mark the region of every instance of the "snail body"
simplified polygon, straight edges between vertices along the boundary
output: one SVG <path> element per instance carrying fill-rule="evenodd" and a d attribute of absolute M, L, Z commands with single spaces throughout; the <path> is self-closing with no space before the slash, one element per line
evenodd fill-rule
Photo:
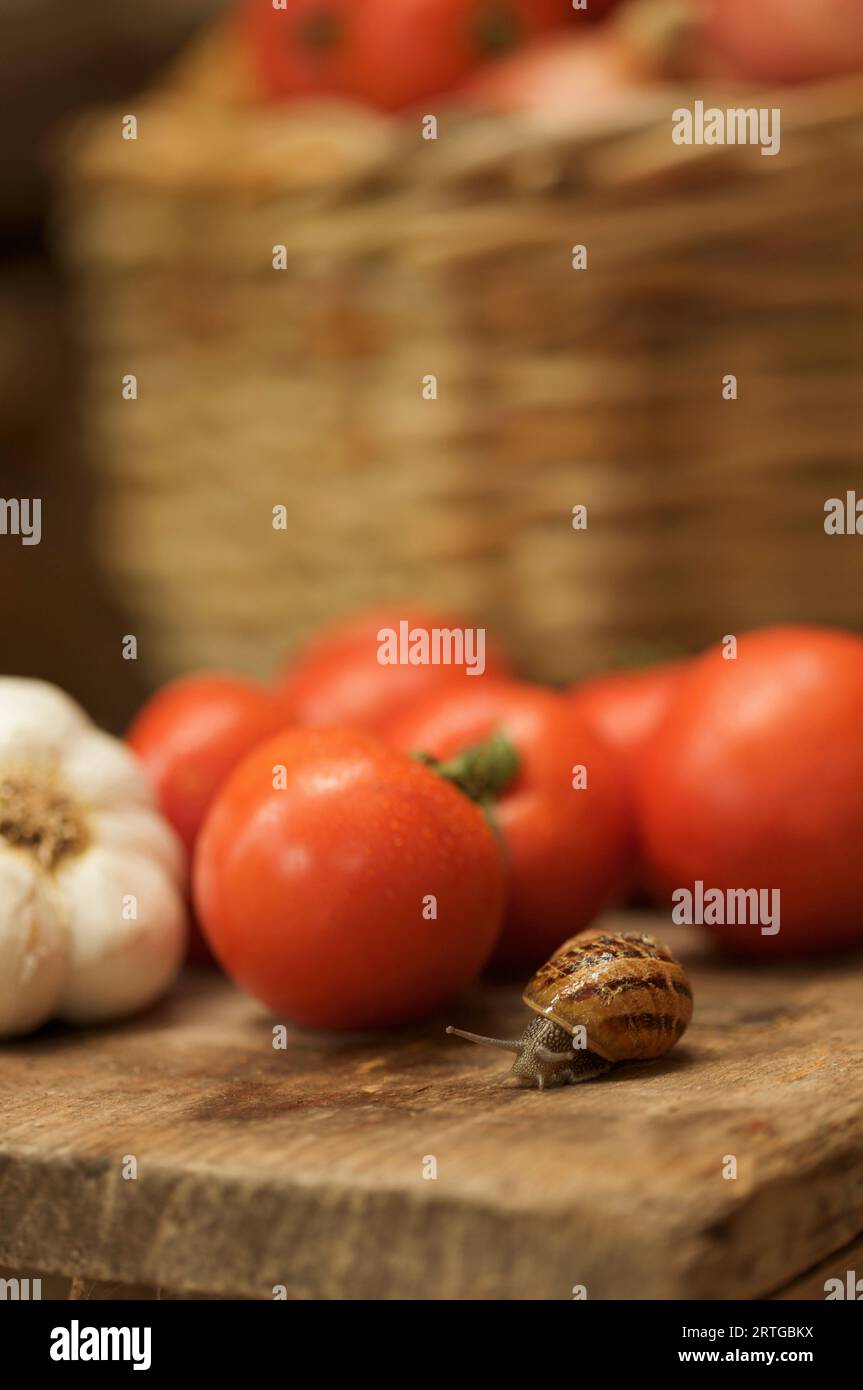
<path fill-rule="evenodd" d="M 649 936 L 635 933 L 601 934 L 588 930 L 568 939 L 536 973 L 526 987 L 522 999 L 538 1015 L 528 1023 L 520 1039 L 507 1040 L 487 1038 L 450 1027 L 447 1031 L 471 1041 L 517 1053 L 511 1071 L 521 1085 L 543 1088 L 593 1079 L 619 1062 L 654 1059 L 667 1053 L 683 1034 L 692 1016 L 692 989 L 684 971 L 668 949 Z"/>

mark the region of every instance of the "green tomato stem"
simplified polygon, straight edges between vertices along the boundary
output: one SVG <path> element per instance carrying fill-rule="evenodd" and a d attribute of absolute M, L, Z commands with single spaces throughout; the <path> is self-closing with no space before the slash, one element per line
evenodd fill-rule
<path fill-rule="evenodd" d="M 421 751 L 411 755 L 418 761 L 422 762 L 443 778 L 453 784 L 488 814 L 497 798 L 512 782 L 519 772 L 520 762 L 517 750 L 503 734 L 495 733 L 486 742 L 466 748 L 450 759 L 439 760 Z"/>

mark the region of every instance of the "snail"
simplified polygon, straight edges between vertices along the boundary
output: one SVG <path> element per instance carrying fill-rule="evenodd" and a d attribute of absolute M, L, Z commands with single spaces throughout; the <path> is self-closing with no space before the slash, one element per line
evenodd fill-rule
<path fill-rule="evenodd" d="M 520 1039 L 506 1040 L 485 1037 L 448 1026 L 447 1032 L 477 1043 L 514 1052 L 517 1056 L 511 1070 L 521 1086 L 547 1087 L 589 1080 L 608 1071 L 617 1062 L 658 1058 L 670 1050 L 684 1033 L 692 1014 L 692 990 L 684 970 L 667 949 L 646 935 L 633 933 L 601 934 L 585 931 L 567 940 L 529 981 L 522 1000 L 539 1015 L 528 1023 Z"/>

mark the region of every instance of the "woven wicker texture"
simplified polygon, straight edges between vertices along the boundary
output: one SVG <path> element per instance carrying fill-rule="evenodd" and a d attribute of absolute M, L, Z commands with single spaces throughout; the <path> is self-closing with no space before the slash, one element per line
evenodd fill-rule
<path fill-rule="evenodd" d="M 92 455 L 99 483 L 98 546 L 155 679 L 203 663 L 263 673 L 320 621 L 380 597 L 420 597 L 460 608 L 500 629 L 532 676 L 560 680 L 641 654 L 685 650 L 767 620 L 863 623 L 853 539 L 824 535 L 824 501 L 862 483 L 862 361 L 863 85 L 847 83 L 782 95 L 782 154 L 764 159 L 755 147 L 676 147 L 669 132 L 679 93 L 653 90 L 593 129 L 551 131 L 516 121 L 443 122 L 438 140 L 352 112 L 223 112 L 163 95 L 138 109 L 140 140 L 121 141 L 118 112 L 87 121 L 68 142 L 61 247 L 75 268 L 86 338 Z M 775 96 L 747 97 L 699 93 L 719 105 L 776 105 Z M 120 399 L 124 373 L 138 375 L 140 399 Z M 589 270 L 571 268 L 573 244 L 588 246 Z M 739 400 L 722 400 L 724 374 L 737 374 Z M 588 506 L 588 530 L 572 530 L 574 505 Z M 437 375 L 439 399 L 423 400 L 422 378 Z M 287 245 L 288 269 L 272 269 L 272 247 Z M 287 507 L 287 531 L 272 530 L 272 508 Z"/>

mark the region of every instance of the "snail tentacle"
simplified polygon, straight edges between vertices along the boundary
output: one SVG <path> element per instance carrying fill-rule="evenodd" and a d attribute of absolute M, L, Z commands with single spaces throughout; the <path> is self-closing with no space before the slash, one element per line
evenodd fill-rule
<path fill-rule="evenodd" d="M 478 1044 L 497 1048 L 518 1053 L 522 1051 L 524 1047 L 523 1039 L 509 1040 L 498 1039 L 475 1034 L 452 1026 L 447 1026 L 446 1032 Z"/>

